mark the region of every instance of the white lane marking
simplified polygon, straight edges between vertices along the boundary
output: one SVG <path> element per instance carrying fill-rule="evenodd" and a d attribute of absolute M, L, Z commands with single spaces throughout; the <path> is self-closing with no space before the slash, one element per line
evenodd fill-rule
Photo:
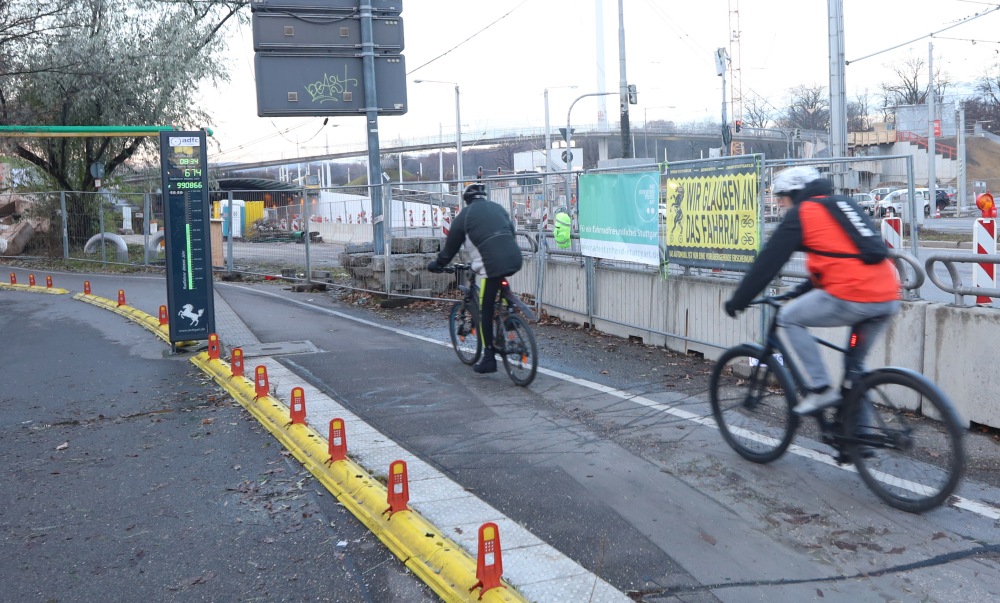
<path fill-rule="evenodd" d="M 543 374 L 652 409 L 701 425 L 717 429 L 717 425 L 712 417 L 700 415 L 638 395 L 539 366 L 538 372 Z M 341 312 L 316 306 L 302 301 L 289 299 L 276 293 L 227 284 L 226 286 L 254 293 L 261 293 L 291 303 L 359 323 L 430 343 L 452 348 L 451 342 L 442 341 L 346 314 Z M 1000 508 L 953 494 L 949 505 L 966 510 L 989 519 L 1000 519 Z M 790 453 L 849 472 L 858 472 L 853 465 L 840 465 L 832 455 L 792 444 L 788 449 Z M 766 443 L 768 437 L 754 432 L 746 431 L 747 437 Z M 899 486 L 899 478 L 890 476 L 890 480 L 879 479 L 887 484 Z M 928 487 L 910 482 L 912 491 L 917 492 Z"/>

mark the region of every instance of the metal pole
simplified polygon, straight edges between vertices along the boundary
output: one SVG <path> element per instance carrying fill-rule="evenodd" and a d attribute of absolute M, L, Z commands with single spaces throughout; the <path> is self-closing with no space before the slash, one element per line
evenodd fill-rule
<path fill-rule="evenodd" d="M 373 230 L 373 242 L 375 255 L 381 253 L 384 247 L 382 193 L 382 172 L 378 130 L 378 108 L 375 83 L 375 64 L 371 0 L 360 0 L 360 17 L 366 113 L 368 145 L 368 164 Z"/>
<path fill-rule="evenodd" d="M 106 264 L 106 245 L 107 241 L 105 237 L 105 229 L 103 211 L 103 199 L 99 189 L 97 193 L 98 198 L 98 202 L 99 224 L 101 236 L 101 248 L 102 264 Z"/>
<path fill-rule="evenodd" d="M 966 168 L 966 133 L 965 114 L 964 107 L 960 107 L 958 113 L 958 175 L 958 188 L 957 192 L 958 200 L 957 202 L 958 206 L 957 210 L 960 217 L 963 214 L 966 206 L 967 179 Z"/>
<path fill-rule="evenodd" d="M 60 191 L 60 201 L 62 221 L 62 231 L 64 259 L 69 259 L 69 246 L 68 223 L 68 217 L 66 205 L 66 195 L 65 191 Z"/>
<path fill-rule="evenodd" d="M 831 157 L 845 157 L 847 153 L 847 132 L 845 82 L 845 56 L 843 14 L 843 0 L 828 0 L 829 65 L 830 99 Z M 834 164 L 838 172 L 843 172 L 844 164 Z M 843 179 L 838 183 L 838 187 L 843 185 Z"/>
<path fill-rule="evenodd" d="M 151 205 L 149 193 L 144 193 L 143 196 L 144 200 L 143 207 L 143 249 L 144 265 L 149 265 L 149 253 L 148 249 L 149 245 L 149 228 Z"/>
<path fill-rule="evenodd" d="M 567 204 L 569 204 L 571 196 L 571 182 L 573 157 L 571 145 L 572 132 L 571 123 L 571 115 L 574 105 L 580 100 L 587 97 L 598 96 L 603 96 L 615 94 L 614 92 L 599 92 L 595 93 L 589 93 L 578 96 L 571 104 L 567 113 L 566 142 L 567 173 L 565 191 Z"/>
<path fill-rule="evenodd" d="M 457 159 L 457 175 L 458 181 L 457 192 L 461 194 L 464 184 L 464 172 L 462 150 L 461 117 L 460 116 L 460 91 L 459 86 L 456 82 L 455 88 L 456 102 L 456 137 Z"/>
<path fill-rule="evenodd" d="M 928 88 L 928 176 L 929 211 L 936 211 L 936 144 L 934 128 L 935 116 L 935 100 L 933 66 L 933 42 L 928 42 L 929 59 L 928 66 L 929 71 Z M 923 224 L 924 213 L 921 205 L 917 219 Z"/>
<path fill-rule="evenodd" d="M 623 0 L 618 0 L 619 24 L 619 47 L 620 79 L 619 85 L 620 105 L 620 116 L 621 122 L 620 126 L 623 152 L 623 158 L 630 158 L 634 157 L 633 146 L 630 130 L 628 89 L 626 73 L 625 42 L 623 11 Z"/>
<path fill-rule="evenodd" d="M 228 235 L 227 246 L 227 269 L 229 273 L 233 273 L 234 267 L 233 252 L 234 238 L 233 223 L 234 205 L 233 192 L 229 190 L 227 197 L 229 206 L 226 218 L 227 222 L 227 231 Z M 243 214 L 241 212 L 241 219 Z"/>
<path fill-rule="evenodd" d="M 305 250 L 305 275 L 307 284 L 311 284 L 311 266 L 310 231 L 311 227 L 310 222 L 311 214 L 310 210 L 311 202 L 307 195 L 303 195 L 303 221 L 304 233 L 303 231 Z"/>

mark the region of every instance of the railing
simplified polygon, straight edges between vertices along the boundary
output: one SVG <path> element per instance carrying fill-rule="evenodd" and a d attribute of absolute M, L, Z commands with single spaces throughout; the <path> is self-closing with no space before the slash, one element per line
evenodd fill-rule
<path fill-rule="evenodd" d="M 967 295 L 1000 298 L 1000 288 L 985 288 L 965 286 L 957 269 L 956 263 L 987 263 L 996 264 L 1000 263 L 1000 254 L 973 254 L 954 252 L 947 253 L 936 253 L 927 258 L 925 262 L 925 271 L 930 280 L 943 291 L 955 294 L 955 305 L 964 305 L 963 297 Z M 936 274 L 934 265 L 939 263 L 943 264 L 949 273 L 951 280 L 951 284 L 945 284 Z"/>
<path fill-rule="evenodd" d="M 928 138 L 909 131 L 897 131 L 897 141 L 904 142 L 911 142 L 916 144 L 926 150 L 929 145 Z M 935 152 L 949 159 L 957 159 L 957 149 L 951 146 L 935 143 Z"/>

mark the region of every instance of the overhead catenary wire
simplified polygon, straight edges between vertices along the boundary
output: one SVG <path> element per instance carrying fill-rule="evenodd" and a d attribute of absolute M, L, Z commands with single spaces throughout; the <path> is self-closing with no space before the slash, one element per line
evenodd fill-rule
<path fill-rule="evenodd" d="M 488 29 L 514 12 L 529 1 L 523 0 L 522 2 L 484 27 L 474 33 L 451 48 L 437 56 L 429 60 L 417 67 L 407 73 L 407 76 L 411 75 L 426 66 L 436 61 L 462 46 Z"/>
<path fill-rule="evenodd" d="M 850 61 L 845 61 L 845 65 L 849 65 L 898 48 L 908 45 L 926 38 L 932 38 L 941 33 L 993 13 L 1000 10 L 1000 5 L 994 5 L 991 9 L 962 19 L 953 24 L 936 31 L 931 32 L 913 39 L 896 45 L 858 58 Z"/>

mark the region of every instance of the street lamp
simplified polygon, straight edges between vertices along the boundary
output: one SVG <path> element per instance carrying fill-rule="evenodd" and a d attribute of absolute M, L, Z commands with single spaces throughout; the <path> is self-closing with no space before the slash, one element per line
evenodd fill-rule
<path fill-rule="evenodd" d="M 549 116 L 549 104 L 548 95 L 550 88 L 546 88 L 544 91 L 545 113 L 545 129 L 546 159 L 545 172 L 548 173 L 551 169 L 550 155 L 551 149 L 551 136 Z M 577 85 L 569 85 L 565 86 L 556 86 L 550 89 L 559 89 L 563 88 L 576 89 Z"/>
<path fill-rule="evenodd" d="M 420 79 L 416 79 L 414 83 L 433 83 L 454 85 L 455 89 L 456 115 L 456 143 L 458 188 L 462 187 L 464 183 L 462 147 L 461 128 L 460 105 L 460 90 L 458 82 Z"/>
<path fill-rule="evenodd" d="M 565 191 L 567 205 L 570 203 L 571 195 L 572 161 L 573 157 L 571 147 L 572 130 L 571 125 L 571 113 L 573 108 L 578 101 L 586 97 L 603 96 L 618 94 L 617 92 L 599 92 L 583 94 L 579 96 L 571 103 L 567 113 L 566 142 L 566 155 L 567 171 Z"/>

